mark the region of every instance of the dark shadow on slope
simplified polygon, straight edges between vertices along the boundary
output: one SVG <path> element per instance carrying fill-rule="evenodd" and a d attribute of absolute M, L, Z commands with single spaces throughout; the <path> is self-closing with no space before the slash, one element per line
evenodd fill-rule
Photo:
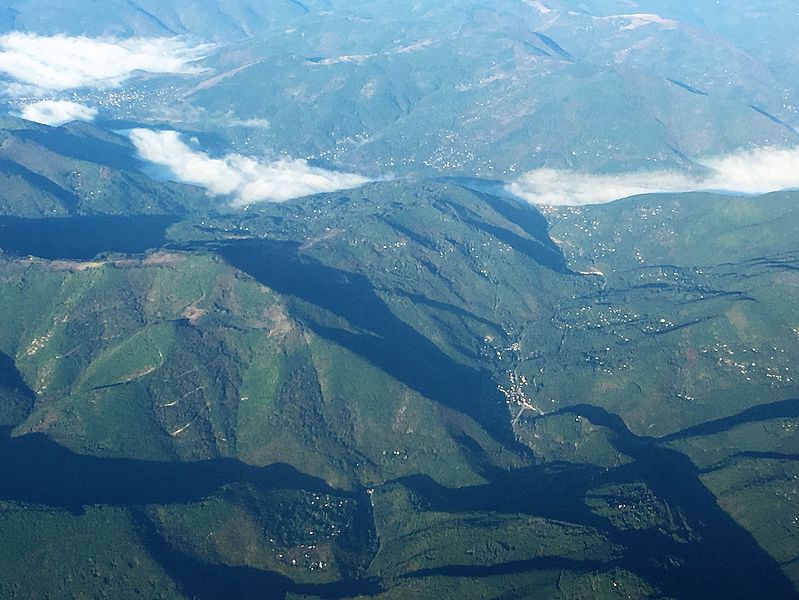
<path fill-rule="evenodd" d="M 429 250 L 437 251 L 435 242 L 423 236 L 409 228 L 394 220 L 386 219 L 387 224 L 415 243 Z"/>
<path fill-rule="evenodd" d="M 554 252 L 560 252 L 560 247 L 549 237 L 549 224 L 544 215 L 532 206 L 483 193 L 478 193 L 492 208 L 506 219 L 520 228 L 532 237 Z"/>
<path fill-rule="evenodd" d="M 631 433 L 620 417 L 595 406 L 577 405 L 552 413 L 578 415 L 613 431 L 611 442 L 618 451 L 632 458 L 634 462 L 612 469 L 563 463 L 529 467 L 510 472 L 490 469 L 483 473 L 489 484 L 460 489 L 447 489 L 424 477 L 412 477 L 397 481 L 414 491 L 423 510 L 454 513 L 475 513 L 526 514 L 595 528 L 605 535 L 609 543 L 624 549 L 622 556 L 609 561 L 603 568 L 613 565 L 635 572 L 670 597 L 695 599 L 718 598 L 795 598 L 799 596 L 774 559 L 761 548 L 750 534 L 719 506 L 715 497 L 702 483 L 699 470 L 684 454 L 658 445 L 658 440 L 638 437 Z M 594 513 L 585 503 L 586 492 L 602 485 L 630 483 L 644 481 L 661 500 L 665 501 L 674 515 L 681 515 L 688 527 L 676 538 L 660 528 L 620 529 L 604 517 Z M 509 563 L 508 567 L 494 566 L 499 574 L 503 568 L 513 570 L 524 565 Z M 586 570 L 596 570 L 595 560 L 583 564 Z M 579 568 L 579 560 L 570 568 Z M 530 569 L 538 567 L 531 561 Z"/>
<path fill-rule="evenodd" d="M 0 499 L 44 505 L 79 513 L 85 505 L 101 504 L 115 506 L 176 503 L 197 501 L 214 493 L 223 486 L 238 482 L 249 483 L 261 489 L 299 489 L 355 498 L 353 493 L 336 490 L 321 480 L 304 474 L 287 465 L 276 464 L 261 468 L 251 466 L 232 459 L 219 459 L 189 463 L 179 463 L 95 457 L 75 453 L 54 442 L 42 433 L 11 437 L 6 427 L 0 431 Z"/>
<path fill-rule="evenodd" d="M 669 78 L 666 78 L 666 82 L 667 81 L 693 94 L 703 96 L 707 96 L 707 93 L 695 87 L 681 81 Z"/>
<path fill-rule="evenodd" d="M 799 270 L 799 265 L 794 264 L 790 264 L 790 262 L 786 261 L 770 260 L 772 261 L 763 261 L 761 264 L 770 268 L 780 271 L 780 270 L 798 272 Z"/>
<path fill-rule="evenodd" d="M 669 554 L 677 558 L 679 564 L 670 568 L 664 566 L 670 563 L 666 560 L 641 561 L 641 557 L 652 557 L 650 545 L 643 539 L 636 544 L 627 539 L 628 555 L 637 571 L 671 596 L 682 598 L 706 598 L 712 595 L 719 598 L 795 598 L 799 596 L 775 560 L 762 549 L 749 532 L 719 506 L 716 498 L 699 479 L 700 472 L 690 460 L 679 452 L 654 446 L 640 446 L 635 454 L 636 464 L 621 470 L 644 480 L 656 495 L 667 502 L 673 513 L 683 515 L 693 531 L 687 542 L 668 545 Z"/>
<path fill-rule="evenodd" d="M 106 216 L 31 219 L 12 217 L 0 217 L 0 248 L 3 252 L 20 256 L 35 256 L 47 259 L 89 260 L 102 253 L 115 253 L 138 254 L 150 249 L 164 246 L 167 242 L 166 230 L 177 221 L 177 217 L 161 216 L 136 216 L 128 217 Z"/>
<path fill-rule="evenodd" d="M 765 452 L 759 451 L 745 451 L 734 454 L 731 458 L 736 459 L 740 458 L 749 459 L 775 460 L 780 461 L 799 461 L 799 454 L 795 453 Z"/>
<path fill-rule="evenodd" d="M 551 54 L 540 48 L 526 41 L 522 43 L 533 55 L 543 57 L 551 57 Z"/>
<path fill-rule="evenodd" d="M 416 493 L 426 510 L 436 512 L 459 513 L 476 513 L 523 514 L 604 529 L 607 524 L 605 520 L 590 511 L 583 499 L 587 491 L 604 481 L 605 470 L 595 466 L 558 463 L 507 471 L 497 470 L 482 475 L 490 480 L 490 484 L 461 488 L 449 488 L 442 486 L 427 476 L 419 475 L 403 478 L 396 481 Z"/>
<path fill-rule="evenodd" d="M 716 315 L 711 315 L 706 317 L 698 318 L 688 322 L 665 327 L 650 334 L 654 337 L 678 331 L 698 325 L 720 318 Z"/>
<path fill-rule="evenodd" d="M 334 599 L 376 594 L 383 591 L 379 583 L 372 579 L 343 581 L 326 584 L 296 584 L 287 576 L 277 573 L 245 566 L 232 566 L 202 562 L 177 550 L 164 540 L 150 520 L 143 514 L 134 512 L 140 537 L 153 559 L 161 565 L 187 596 L 199 600 L 249 600 L 282 599 L 289 593 L 311 595 Z"/>
<path fill-rule="evenodd" d="M 0 351 L 0 388 L 5 388 L 13 391 L 26 398 L 31 400 L 35 399 L 35 393 L 30 389 L 17 368 L 13 359 Z"/>
<path fill-rule="evenodd" d="M 545 556 L 524 560 L 512 561 L 491 565 L 450 565 L 437 568 L 423 569 L 406 574 L 402 578 L 420 578 L 433 576 L 440 577 L 463 577 L 474 578 L 489 577 L 514 574 L 540 570 L 563 570 L 571 572 L 596 572 L 607 571 L 616 566 L 613 562 L 589 561 L 582 561 L 554 556 Z"/>
<path fill-rule="evenodd" d="M 755 105 L 751 104 L 748 106 L 754 110 L 754 111 L 768 119 L 774 123 L 788 130 L 792 133 L 796 135 L 798 131 L 793 127 L 781 119 L 768 112 L 761 108 Z"/>
<path fill-rule="evenodd" d="M 297 7 L 301 10 L 303 14 L 307 14 L 311 12 L 310 8 L 303 3 L 298 0 L 288 0 L 290 4 L 291 4 Z"/>
<path fill-rule="evenodd" d="M 525 205 L 532 206 L 522 199 L 510 192 L 506 188 L 507 182 L 497 179 L 463 176 L 440 176 L 433 178 L 433 181 L 444 183 L 446 184 L 451 183 L 471 191 L 486 195 L 492 198 L 499 197 L 501 198 L 512 199 Z"/>
<path fill-rule="evenodd" d="M 549 236 L 548 224 L 542 214 L 533 208 L 519 204 L 466 187 L 505 219 L 518 227 L 531 237 L 526 238 L 502 227 L 486 222 L 481 215 L 459 203 L 444 197 L 435 198 L 439 202 L 446 205 L 466 224 L 473 228 L 484 232 L 501 241 L 545 267 L 561 274 L 575 274 L 568 268 L 566 259 L 561 250 Z"/>
<path fill-rule="evenodd" d="M 701 472 L 707 474 L 723 470 L 729 467 L 734 467 L 739 466 L 739 463 L 744 460 L 759 460 L 784 462 L 799 461 L 799 454 L 793 453 L 785 453 L 769 451 L 741 451 L 733 454 L 721 461 L 703 469 Z"/>
<path fill-rule="evenodd" d="M 659 439 L 666 442 L 694 437 L 711 435 L 724 432 L 743 424 L 766 421 L 778 418 L 799 418 L 799 399 L 790 399 L 753 407 L 735 415 L 707 422 L 665 436 Z"/>
<path fill-rule="evenodd" d="M 470 320 L 475 321 L 490 327 L 501 332 L 501 326 L 494 322 L 453 304 L 433 300 L 419 294 L 405 292 L 401 290 L 392 290 L 392 293 L 397 296 L 409 299 L 415 304 L 422 305 L 452 314 L 466 320 Z"/>
<path fill-rule="evenodd" d="M 548 36 L 539 32 L 533 31 L 532 33 L 548 47 L 560 56 L 570 62 L 575 62 L 575 61 L 571 54 L 561 47 L 555 40 Z"/>
<path fill-rule="evenodd" d="M 33 409 L 36 395 L 27 385 L 12 358 L 5 354 L 0 352 L 0 424 L 16 425 L 24 420 Z"/>
<path fill-rule="evenodd" d="M 577 405 L 562 410 L 557 413 L 581 415 L 596 424 L 601 424 L 612 429 L 616 435 L 612 442 L 617 450 L 635 459 L 634 463 L 620 467 L 615 472 L 620 481 L 644 480 L 656 495 L 667 502 L 673 513 L 683 515 L 694 532 L 687 542 L 665 546 L 678 560 L 679 565 L 669 569 L 668 555 L 653 561 L 658 555 L 657 547 L 651 548 L 648 541 L 624 532 L 615 535 L 628 549 L 624 559 L 634 570 L 655 584 L 668 595 L 681 598 L 799 598 L 799 594 L 781 570 L 777 562 L 762 549 L 749 532 L 720 507 L 715 497 L 701 481 L 699 469 L 682 453 L 657 445 L 657 440 L 639 437 L 630 432 L 620 417 L 595 406 Z"/>
<path fill-rule="evenodd" d="M 34 189 L 52 196 L 68 211 L 72 211 L 76 210 L 80 203 L 79 197 L 74 193 L 63 188 L 53 181 L 44 176 L 34 172 L 19 164 L 10 160 L 4 159 L 0 159 L 0 171 L 12 177 L 18 177 Z"/>
<path fill-rule="evenodd" d="M 304 474 L 289 466 L 277 464 L 258 468 L 228 458 L 192 463 L 177 463 L 93 457 L 74 453 L 39 433 L 10 438 L 10 428 L 0 428 L 0 499 L 28 504 L 36 504 L 80 514 L 86 505 L 102 505 L 132 507 L 195 502 L 219 492 L 223 486 L 243 482 L 260 491 L 279 489 L 299 490 L 357 499 L 355 530 L 344 535 L 374 539 L 373 520 L 370 503 L 365 492 L 346 492 L 331 487 L 321 480 Z M 285 577 L 257 569 L 206 564 L 179 554 L 155 534 L 151 525 L 142 537 L 153 556 L 194 598 L 270 598 L 273 590 L 312 593 L 334 598 L 381 591 L 374 581 L 349 580 L 318 586 L 298 586 Z"/>
<path fill-rule="evenodd" d="M 520 236 L 506 229 L 483 222 L 471 220 L 465 220 L 469 225 L 489 234 L 542 265 L 558 273 L 565 274 L 572 274 L 571 270 L 567 267 L 565 259 L 559 249 L 553 250 L 537 240 L 528 239 Z"/>
<path fill-rule="evenodd" d="M 143 8 L 136 0 L 127 0 L 127 4 L 134 10 L 140 14 L 146 19 L 156 26 L 162 28 L 167 33 L 173 36 L 184 34 L 188 34 L 188 31 L 184 28 L 179 32 L 173 29 L 152 13 Z"/>
<path fill-rule="evenodd" d="M 432 342 L 396 316 L 375 292 L 369 279 L 364 276 L 329 267 L 297 252 L 298 243 L 269 240 L 248 240 L 213 246 L 215 250 L 234 266 L 252 276 L 261 283 L 282 294 L 292 296 L 344 318 L 354 327 L 366 331 L 358 334 L 319 322 L 313 314 L 306 314 L 304 320 L 316 333 L 356 353 L 404 384 L 430 399 L 472 417 L 494 434 L 512 440 L 505 409 L 490 372 L 471 368 L 453 360 Z"/>
<path fill-rule="evenodd" d="M 127 146 L 104 141 L 90 136 L 76 135 L 63 127 L 56 127 L 43 131 L 33 129 L 27 130 L 18 130 L 13 133 L 18 137 L 41 146 L 63 156 L 78 160 L 106 166 L 121 170 L 134 171 L 138 170 L 139 162 L 134 158 L 132 148 Z"/>

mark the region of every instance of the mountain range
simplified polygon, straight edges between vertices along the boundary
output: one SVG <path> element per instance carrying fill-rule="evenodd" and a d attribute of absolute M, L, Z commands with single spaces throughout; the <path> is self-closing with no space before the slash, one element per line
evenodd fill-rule
<path fill-rule="evenodd" d="M 297 598 L 516 597 L 788 598 L 797 596 L 796 498 L 798 313 L 792 299 L 799 262 L 793 231 L 797 218 L 795 191 L 748 197 L 709 194 L 645 195 L 594 207 L 538 207 L 445 180 L 396 180 L 280 203 L 234 209 L 194 188 L 144 176 L 128 139 L 86 124 L 50 128 L 15 120 L 3 129 L 3 215 L 0 219 L 0 306 L 7 317 L 0 331 L 0 416 L 2 420 L 0 596 L 53 597 Z"/>
<path fill-rule="evenodd" d="M 267 7 L 243 0 L 175 2 L 107 2 L 15 0 L 4 4 L 5 28 L 14 34 L 88 36 L 84 39 L 169 38 L 204 47 L 194 72 L 134 78 L 118 88 L 95 84 L 49 93 L 51 99 L 77 101 L 99 112 L 98 120 L 117 130 L 137 126 L 170 127 L 198 137 L 211 152 L 297 157 L 370 176 L 474 176 L 512 181 L 529 171 L 543 167 L 598 173 L 669 170 L 702 174 L 705 159 L 762 147 L 793 148 L 797 143 L 796 40 L 790 25 L 797 15 L 790 3 L 772 0 L 764 4 L 738 0 L 722 11 L 715 2 L 640 2 L 570 0 L 478 2 L 273 2 Z M 10 111 L 21 110 L 32 97 L 13 93 L 5 100 Z"/>

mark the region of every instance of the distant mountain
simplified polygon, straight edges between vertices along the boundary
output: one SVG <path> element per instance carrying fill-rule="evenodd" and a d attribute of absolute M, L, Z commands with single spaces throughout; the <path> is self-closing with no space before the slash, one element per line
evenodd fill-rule
<path fill-rule="evenodd" d="M 101 109 L 101 119 L 166 124 L 175 128 L 208 133 L 214 151 L 295 156 L 371 175 L 457 175 L 512 180 L 525 171 L 543 166 L 598 172 L 676 168 L 691 171 L 700 158 L 761 146 L 794 147 L 799 141 L 798 96 L 793 7 L 786 3 L 739 0 L 721 11 L 712 0 L 692 3 L 554 0 L 483 2 L 272 2 L 267 6 L 249 1 L 107 2 L 101 6 L 68 0 L 45 3 L 19 0 L 6 6 L 6 28 L 42 34 L 180 36 L 219 44 L 202 63 L 211 70 L 195 76 L 144 78 L 127 85 L 128 92 L 81 90 L 76 99 Z M 16 111 L 20 101 L 11 99 L 9 108 Z"/>
<path fill-rule="evenodd" d="M 66 33 L 75 35 L 156 36 L 189 35 L 216 41 L 228 41 L 246 38 L 261 33 L 270 26 L 281 24 L 318 9 L 328 6 L 327 2 L 287 0 L 277 0 L 266 5 L 248 0 L 193 0 L 189 2 L 170 0 L 157 2 L 152 0 L 113 0 L 101 3 L 90 3 L 68 0 L 61 0 L 55 3 L 36 0 L 2 2 L 2 24 L 6 30 L 27 31 L 46 34 Z"/>
<path fill-rule="evenodd" d="M 260 130 L 234 129 L 223 134 L 239 147 L 258 145 L 348 166 L 362 172 L 470 175 L 511 180 L 521 172 L 543 166 L 609 172 L 625 169 L 692 168 L 691 160 L 759 145 L 793 146 L 797 143 L 796 80 L 788 58 L 753 52 L 744 34 L 701 22 L 695 14 L 635 14 L 627 4 L 578 11 L 574 3 L 507 3 L 368 4 L 305 15 L 290 26 L 220 50 L 205 82 L 188 84 L 178 112 L 191 115 L 190 107 L 203 109 L 190 127 L 214 129 L 206 116 L 227 114 L 268 119 L 271 128 Z"/>

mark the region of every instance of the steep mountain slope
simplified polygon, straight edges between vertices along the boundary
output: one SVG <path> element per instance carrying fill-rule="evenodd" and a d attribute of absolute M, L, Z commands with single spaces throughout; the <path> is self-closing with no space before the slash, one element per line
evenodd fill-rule
<path fill-rule="evenodd" d="M 140 164 L 133 157 L 132 146 L 127 139 L 87 124 L 74 123 L 56 129 L 17 119 L 5 119 L 0 136 L 0 213 L 5 217 L 61 217 L 71 215 L 112 215 L 117 216 L 181 214 L 192 208 L 202 209 L 207 205 L 201 190 L 164 183 L 156 183 L 139 171 Z"/>
<path fill-rule="evenodd" d="M 764 586 L 783 598 L 795 593 L 779 565 L 792 575 L 790 476 L 795 469 L 796 388 L 791 371 L 799 342 L 788 326 L 799 318 L 784 292 L 791 287 L 793 239 L 769 228 L 761 243 L 726 250 L 677 236 L 683 245 L 658 244 L 656 235 L 666 227 L 688 232 L 687 222 L 725 235 L 725 218 L 752 229 L 777 209 L 792 223 L 793 194 L 756 199 L 685 196 L 634 199 L 597 208 L 546 213 L 567 257 L 551 240 L 546 220 L 533 208 L 444 184 L 386 183 L 233 214 L 185 218 L 170 229 L 168 250 L 88 261 L 7 257 L 3 265 L 2 312 L 21 316 L 3 329 L 0 351 L 9 357 L 3 399 L 16 436 L 6 442 L 12 462 L 3 475 L 7 527 L 76 536 L 77 555 L 96 557 L 94 571 L 120 587 L 151 585 L 165 595 L 258 597 L 265 584 L 287 597 L 405 597 L 409 594 L 550 597 L 554 595 L 705 597 L 709 588 L 724 596 L 750 597 Z M 786 528 L 776 532 L 749 499 L 775 491 L 786 496 L 768 514 Z M 127 542 L 117 550 L 79 541 L 94 531 L 114 531 Z M 49 464 L 67 464 L 76 481 L 94 482 L 76 489 Z M 46 519 L 24 507 L 31 503 L 61 509 Z M 102 505 L 77 519 L 62 511 L 88 504 Z M 651 240 L 652 258 L 638 259 L 635 250 L 643 239 Z M 2 584 L 32 590 L 24 571 Z M 63 594 L 72 584 L 52 579 L 46 589 Z M 18 561 L 6 555 L 4 572 L 18 572 Z M 617 254 L 601 255 L 613 235 Z M 35 486 L 41 478 L 51 481 L 49 493 Z"/>
<path fill-rule="evenodd" d="M 630 198 L 601 207 L 540 209 L 445 182 L 384 181 L 346 192 L 223 212 L 193 188 L 155 182 L 136 172 L 123 140 L 84 125 L 53 129 L 19 125 L 6 131 L 9 158 L 40 177 L 8 189 L 11 216 L 2 217 L 0 268 L 0 421 L 2 425 L 0 594 L 8 596 L 134 595 L 172 598 L 515 597 L 797 597 L 796 492 L 799 410 L 795 367 L 799 362 L 799 311 L 792 300 L 797 281 L 796 192 L 748 198 L 695 194 Z M 70 211 L 48 189 L 67 186 L 64 168 L 92 174 L 108 168 L 110 183 L 96 206 L 88 194 Z M 37 190 L 63 215 L 52 219 L 22 191 Z M 139 182 L 129 198 L 120 182 Z M 37 566 L 53 564 L 45 578 Z"/>

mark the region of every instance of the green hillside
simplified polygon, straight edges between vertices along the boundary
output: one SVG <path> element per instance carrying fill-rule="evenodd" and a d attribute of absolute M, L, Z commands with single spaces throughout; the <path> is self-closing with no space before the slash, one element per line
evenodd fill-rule
<path fill-rule="evenodd" d="M 101 243 L 77 256 L 21 257 L 8 247 L 0 268 L 2 313 L 15 316 L 0 330 L 2 418 L 14 431 L 3 443 L 10 460 L 0 473 L 5 531 L 14 532 L 1 557 L 3 594 L 65 596 L 83 590 L 154 597 L 264 597 L 264 585 L 280 597 L 648 597 L 701 598 L 712 588 L 722 597 L 793 596 L 797 582 L 793 484 L 799 411 L 794 369 L 799 351 L 799 314 L 790 299 L 796 268 L 794 193 L 747 199 L 702 195 L 640 197 L 598 207 L 544 211 L 449 184 L 394 182 L 223 215 L 175 216 L 158 248 L 108 251 Z M 37 551 L 62 570 L 42 580 L 26 565 Z M 26 531 L 63 544 L 33 544 Z M 63 219 L 77 228 L 91 216 Z M 111 548 L 102 541 L 110 535 L 123 541 Z"/>
<path fill-rule="evenodd" d="M 140 165 L 133 157 L 132 145 L 127 139 L 88 124 L 74 123 L 61 127 L 53 128 L 18 119 L 3 120 L 0 139 L 0 216 L 26 218 L 101 215 L 129 216 L 136 215 L 179 215 L 191 210 L 202 210 L 210 204 L 201 190 L 169 183 L 157 183 L 140 172 Z"/>
<path fill-rule="evenodd" d="M 789 0 L 269 0 L 0 0 L 0 599 L 352 600 L 799 600 L 799 10 Z"/>

